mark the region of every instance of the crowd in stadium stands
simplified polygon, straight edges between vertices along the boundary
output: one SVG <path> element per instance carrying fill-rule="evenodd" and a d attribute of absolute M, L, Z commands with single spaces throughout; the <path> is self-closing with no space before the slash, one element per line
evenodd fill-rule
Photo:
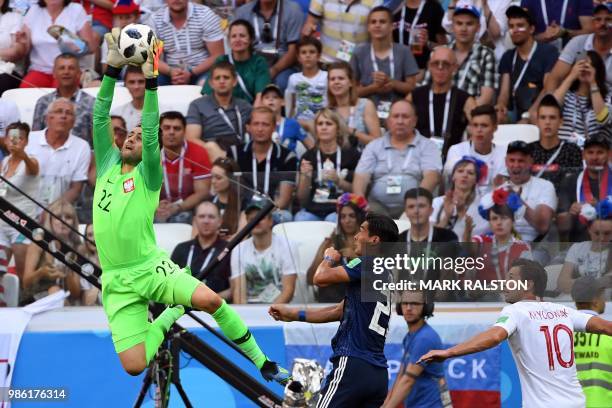
<path fill-rule="evenodd" d="M 403 242 L 476 242 L 492 255 L 478 278 L 503 279 L 512 260 L 520 257 L 562 264 L 556 293 L 569 293 L 575 278 L 611 276 L 612 182 L 610 175 L 612 128 L 612 3 L 599 0 L 540 1 L 536 0 L 250 0 L 141 0 L 0 0 L 0 95 L 18 88 L 54 88 L 37 96 L 32 123 L 21 123 L 19 110 L 11 98 L 0 98 L 1 176 L 53 211 L 61 220 L 41 215 L 35 204 L 2 181 L 0 194 L 95 262 L 97 257 L 91 223 L 92 192 L 95 185 L 95 164 L 92 158 L 92 112 L 95 98 L 83 89 L 97 86 L 104 70 L 107 50 L 103 34 L 136 22 L 148 24 L 165 44 L 159 85 L 198 85 L 202 96 L 190 101 L 188 109 L 165 111 L 160 118 L 160 142 L 164 176 L 155 222 L 192 224 L 193 240 L 177 244 L 171 259 L 200 273 L 232 237 L 271 199 L 276 207 L 225 260 L 223 266 L 202 277 L 211 288 L 233 303 L 283 303 L 293 299 L 299 273 L 305 273 L 308 286 L 326 247 L 335 246 L 347 261 L 353 257 L 352 239 L 368 209 L 410 221 L 411 228 L 400 235 Z M 62 288 L 70 291 L 69 304 L 100 304 L 97 290 L 3 222 L 0 226 L 0 276 L 11 261 L 21 282 L 21 305 Z M 275 224 L 295 221 L 331 221 L 338 226 L 325 238 L 308 271 L 299 271 L 297 247 L 272 229 Z M 121 75 L 131 100 L 112 109 L 113 137 L 119 148 L 140 120 L 146 82 L 139 67 L 128 66 Z M 493 143 L 499 125 L 535 124 L 539 137 L 528 140 L 525 127 L 516 126 L 508 143 Z M 327 287 L 316 292 L 318 301 L 335 302 L 343 297 L 343 287 Z M 68 228 L 80 223 L 87 224 L 85 241 Z M 545 249 L 547 242 L 564 242 L 556 252 Z M 483 299 L 475 293 L 461 299 Z"/>

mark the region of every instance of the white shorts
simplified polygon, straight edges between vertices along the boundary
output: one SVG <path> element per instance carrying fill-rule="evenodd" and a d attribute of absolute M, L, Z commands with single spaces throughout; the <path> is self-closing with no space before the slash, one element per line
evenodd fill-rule
<path fill-rule="evenodd" d="M 9 247 L 15 244 L 29 244 L 31 241 L 13 227 L 3 222 L 0 225 L 0 246 Z"/>

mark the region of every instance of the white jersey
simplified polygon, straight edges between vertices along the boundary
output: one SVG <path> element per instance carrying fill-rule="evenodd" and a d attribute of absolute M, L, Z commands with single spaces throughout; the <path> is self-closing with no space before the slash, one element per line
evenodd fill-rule
<path fill-rule="evenodd" d="M 522 301 L 505 307 L 495 325 L 504 328 L 508 333 L 508 339 L 518 371 L 521 385 L 523 408 L 577 408 L 585 406 L 585 397 L 577 377 L 573 346 L 573 331 L 585 331 L 587 322 L 592 316 L 561 305 L 548 302 Z"/>

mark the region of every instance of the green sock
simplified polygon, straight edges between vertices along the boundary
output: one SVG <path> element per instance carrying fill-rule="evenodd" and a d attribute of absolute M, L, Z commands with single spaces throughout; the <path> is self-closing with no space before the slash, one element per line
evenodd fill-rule
<path fill-rule="evenodd" d="M 241 348 L 258 368 L 259 370 L 267 359 L 263 353 L 249 330 L 241 318 L 234 309 L 229 306 L 223 301 L 222 305 L 212 315 L 224 334 Z"/>
<path fill-rule="evenodd" d="M 147 365 L 156 354 L 156 353 L 164 339 L 165 334 L 174 322 L 184 314 L 184 307 L 182 306 L 167 307 L 150 325 L 145 340 L 145 352 Z"/>

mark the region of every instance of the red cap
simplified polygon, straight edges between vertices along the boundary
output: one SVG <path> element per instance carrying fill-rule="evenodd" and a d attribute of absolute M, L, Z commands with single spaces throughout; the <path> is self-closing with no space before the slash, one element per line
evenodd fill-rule
<path fill-rule="evenodd" d="M 125 14 L 140 13 L 140 9 L 139 5 L 133 0 L 117 0 L 114 5 L 112 11 L 113 15 L 121 14 Z"/>

